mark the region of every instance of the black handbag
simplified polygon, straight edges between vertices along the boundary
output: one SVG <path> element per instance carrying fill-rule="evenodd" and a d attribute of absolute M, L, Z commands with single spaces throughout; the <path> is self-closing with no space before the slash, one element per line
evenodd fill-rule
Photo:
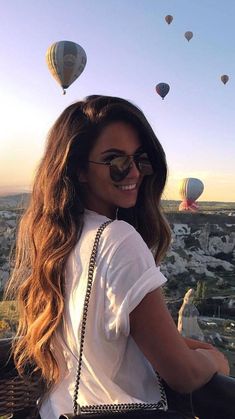
<path fill-rule="evenodd" d="M 80 347 L 74 395 L 73 404 L 74 413 L 66 413 L 60 416 L 59 419 L 104 419 L 115 418 L 116 415 L 118 419 L 132 419 L 136 418 L 147 419 L 184 419 L 184 416 L 177 412 L 167 410 L 168 406 L 165 391 L 160 378 L 157 373 L 156 378 L 158 380 L 161 396 L 160 402 L 154 403 L 137 403 L 115 404 L 84 406 L 79 406 L 78 401 L 78 396 L 81 372 L 83 348 L 84 347 L 85 331 L 90 295 L 92 287 L 93 275 L 98 247 L 99 241 L 102 233 L 106 227 L 112 221 L 107 221 L 100 226 L 96 234 L 89 265 L 87 286 L 85 299 L 83 309 L 83 314 L 81 330 Z"/>
<path fill-rule="evenodd" d="M 79 414 L 75 415 L 74 413 L 70 414 L 65 414 L 60 416 L 59 419 L 82 419 L 80 418 L 89 419 L 115 419 L 116 416 L 119 419 L 136 419 L 134 418 L 145 419 L 187 419 L 186 416 L 182 415 L 177 412 L 173 411 L 164 411 L 143 407 L 145 408 L 134 408 L 131 410 L 126 410 L 121 412 L 117 411 L 113 411 L 109 410 L 108 412 L 102 411 L 102 413 L 95 412 L 93 413 L 80 412 Z M 189 419 L 193 417 L 191 417 L 191 415 Z"/>
<path fill-rule="evenodd" d="M 14 363 L 14 359 L 12 351 L 12 345 L 14 342 L 14 338 L 6 338 L 4 339 L 0 339 L 0 418 L 29 419 L 39 419 L 39 415 L 37 402 L 45 390 L 45 386 L 43 382 L 40 378 L 37 373 L 33 373 L 33 365 L 27 365 L 24 376 L 19 375 Z"/>

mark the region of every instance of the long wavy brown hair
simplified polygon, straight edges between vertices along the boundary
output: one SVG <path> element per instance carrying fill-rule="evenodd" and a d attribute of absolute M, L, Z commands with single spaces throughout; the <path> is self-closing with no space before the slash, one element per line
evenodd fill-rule
<path fill-rule="evenodd" d="M 23 375 L 26 365 L 33 364 L 49 388 L 60 380 L 61 366 L 57 355 L 60 350 L 57 332 L 62 320 L 64 309 L 64 274 L 67 258 L 78 240 L 83 226 L 84 208 L 82 194 L 78 179 L 78 171 L 87 169 L 90 150 L 104 127 L 115 121 L 123 121 L 132 124 L 138 132 L 154 169 L 154 175 L 144 177 L 135 207 L 127 209 L 119 208 L 119 218 L 131 223 L 141 235 L 149 247 L 155 249 L 155 258 L 157 265 L 167 250 L 170 240 L 170 229 L 162 213 L 160 203 L 167 176 L 167 168 L 164 150 L 141 110 L 130 102 L 120 98 L 95 95 L 88 97 L 67 107 L 56 121 L 49 133 L 45 151 L 37 172 L 29 205 L 20 222 L 17 236 L 14 268 L 9 281 L 6 295 L 17 300 L 19 312 L 19 323 L 14 351 L 15 360 L 18 371 Z"/>

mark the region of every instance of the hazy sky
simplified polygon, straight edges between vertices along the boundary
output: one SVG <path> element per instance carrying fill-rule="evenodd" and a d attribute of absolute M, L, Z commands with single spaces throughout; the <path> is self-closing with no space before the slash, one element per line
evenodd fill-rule
<path fill-rule="evenodd" d="M 105 94 L 121 96 L 134 102 L 144 111 L 165 149 L 169 167 L 169 179 L 165 194 L 165 199 L 179 199 L 178 184 L 181 177 L 198 177 L 205 183 L 205 190 L 201 197 L 202 200 L 235 201 L 235 0 L 229 0 L 27 0 L 0 0 L 1 10 L 0 33 L 0 54 L 1 58 L 0 75 L 0 113 L 1 117 L 0 142 L 0 192 L 13 191 L 30 188 L 35 170 L 42 155 L 46 135 L 51 125 L 64 108 L 73 102 L 90 94 Z M 87 52 L 87 65 L 82 75 L 70 87 L 64 97 L 59 86 L 49 73 L 45 61 L 45 54 L 49 45 L 60 40 L 70 40 L 80 44 Z M 168 82 L 171 88 L 164 101 L 155 93 L 155 85 L 160 82 Z M 184 32 L 193 30 L 194 36 L 190 42 L 185 41 Z M 221 74 L 229 74 L 230 81 L 224 86 L 220 80 Z M 163 17 L 168 14 L 173 15 L 174 19 L 171 25 L 167 25 Z"/>

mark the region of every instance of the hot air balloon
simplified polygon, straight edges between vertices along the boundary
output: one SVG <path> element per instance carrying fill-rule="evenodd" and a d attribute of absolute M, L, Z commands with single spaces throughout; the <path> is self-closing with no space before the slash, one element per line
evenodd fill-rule
<path fill-rule="evenodd" d="M 187 33 L 186 31 L 184 35 L 185 37 L 189 42 L 191 40 L 193 36 L 193 32 L 189 31 L 187 31 Z"/>
<path fill-rule="evenodd" d="M 163 100 L 164 98 L 168 93 L 170 89 L 170 86 L 166 83 L 162 82 L 156 85 L 156 91 L 162 98 Z"/>
<path fill-rule="evenodd" d="M 186 210 L 193 211 L 197 211 L 198 207 L 198 205 L 195 201 L 199 198 L 202 193 L 204 189 L 204 185 L 202 181 L 200 179 L 194 178 L 183 178 L 180 183 L 180 185 L 179 190 L 182 201 L 180 205 L 179 206 L 179 210 L 181 211 Z"/>
<path fill-rule="evenodd" d="M 47 49 L 46 56 L 46 60 L 49 70 L 52 75 L 61 86 L 65 95 L 65 90 L 80 76 L 84 69 L 86 64 L 87 59 L 86 54 L 83 48 L 79 45 L 73 42 L 69 41 L 61 41 L 54 43 Z"/>
<path fill-rule="evenodd" d="M 165 21 L 169 24 L 167 25 L 171 24 L 172 20 L 173 22 L 173 16 L 169 15 L 168 15 L 166 16 L 165 17 Z"/>
<path fill-rule="evenodd" d="M 229 76 L 227 75 L 222 75 L 221 77 L 221 81 L 225 84 L 228 82 L 229 78 Z"/>

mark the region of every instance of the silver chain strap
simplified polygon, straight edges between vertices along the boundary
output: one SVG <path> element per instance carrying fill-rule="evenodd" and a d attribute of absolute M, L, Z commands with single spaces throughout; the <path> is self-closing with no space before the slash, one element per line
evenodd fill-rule
<path fill-rule="evenodd" d="M 166 410 L 167 408 L 167 400 L 164 388 L 161 382 L 160 376 L 156 373 L 160 391 L 161 397 L 160 401 L 157 403 L 133 403 L 113 404 L 91 405 L 79 407 L 81 406 L 78 403 L 78 397 L 80 380 L 81 374 L 82 362 L 82 358 L 84 345 L 86 324 L 88 312 L 88 308 L 91 292 L 93 280 L 93 277 L 96 260 L 100 238 L 104 230 L 112 221 L 110 220 L 103 223 L 98 229 L 95 239 L 89 263 L 88 278 L 85 298 L 83 308 L 82 322 L 81 329 L 80 346 L 75 386 L 74 393 L 73 404 L 74 414 L 78 415 L 82 412 L 86 413 L 109 412 L 117 413 L 120 412 L 138 409 L 150 409 L 159 410 L 157 409 Z"/>

